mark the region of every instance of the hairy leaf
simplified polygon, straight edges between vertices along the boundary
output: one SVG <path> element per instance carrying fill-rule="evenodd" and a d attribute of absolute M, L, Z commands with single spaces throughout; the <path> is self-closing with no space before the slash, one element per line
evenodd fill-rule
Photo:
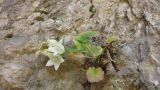
<path fill-rule="evenodd" d="M 108 37 L 106 40 L 106 42 L 110 44 L 111 43 L 117 40 L 113 37 Z"/>
<path fill-rule="evenodd" d="M 79 35 L 80 36 L 75 37 L 75 39 L 81 42 L 87 42 L 90 36 L 91 37 L 96 36 L 98 33 L 95 31 L 86 31 L 88 32 L 84 32 Z"/>
<path fill-rule="evenodd" d="M 85 46 L 88 51 L 87 52 L 89 55 L 94 57 L 98 56 L 102 54 L 103 50 L 100 46 L 90 45 L 91 44 L 86 44 Z"/>
<path fill-rule="evenodd" d="M 98 82 L 102 80 L 103 80 L 104 76 L 104 71 L 99 67 L 100 68 L 93 67 L 89 67 L 89 68 L 86 73 L 86 74 L 88 81 L 92 83 L 93 82 Z"/>
<path fill-rule="evenodd" d="M 79 51 L 84 50 L 83 45 L 82 43 L 74 39 L 73 41 L 78 50 L 81 50 Z"/>

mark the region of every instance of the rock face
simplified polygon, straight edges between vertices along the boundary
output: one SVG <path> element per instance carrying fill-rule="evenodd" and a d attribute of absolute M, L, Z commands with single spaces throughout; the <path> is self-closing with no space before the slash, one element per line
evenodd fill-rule
<path fill-rule="evenodd" d="M 52 67 L 45 67 L 45 65 L 47 58 L 43 56 L 37 59 L 35 57 L 35 53 L 38 49 L 38 45 L 42 42 L 50 37 L 63 37 L 69 35 L 75 35 L 78 33 L 89 30 L 97 30 L 104 33 L 108 36 L 115 36 L 121 41 L 119 49 L 119 55 L 116 60 L 118 67 L 120 71 L 116 73 L 111 67 L 103 82 L 92 85 L 91 90 L 160 90 L 160 22 L 160 0 L 0 0 L 0 90 L 84 90 L 84 82 L 86 82 L 85 73 L 80 66 L 71 61 L 67 61 L 60 66 L 59 70 L 55 71 Z M 90 12 L 89 9 L 93 3 L 94 7 L 95 5 L 96 13 Z"/>

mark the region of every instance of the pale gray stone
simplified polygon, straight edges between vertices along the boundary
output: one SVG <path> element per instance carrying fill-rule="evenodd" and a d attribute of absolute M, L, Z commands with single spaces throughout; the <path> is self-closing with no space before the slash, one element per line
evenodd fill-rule
<path fill-rule="evenodd" d="M 80 65 L 69 60 L 63 63 L 60 67 L 58 71 L 55 71 L 53 67 L 44 67 L 47 61 L 47 57 L 41 56 L 36 59 L 35 54 L 38 49 L 39 44 L 51 37 L 60 38 L 64 38 L 65 44 L 72 44 L 72 37 L 83 31 L 96 30 L 105 33 L 107 37 L 111 36 L 115 36 L 118 40 L 118 55 L 115 60 L 120 71 L 119 72 L 115 72 L 112 66 L 108 66 L 108 71 L 104 81 L 96 84 L 92 84 L 91 90 L 160 90 L 160 45 L 160 0 L 93 0 L 93 3 L 89 2 L 92 0 L 0 0 L 0 89 L 9 90 L 85 90 L 83 85 L 86 81 L 85 72 Z M 89 10 L 92 4 L 95 6 L 96 11 L 92 17 L 89 17 L 93 14 Z M 39 21 L 35 20 L 35 18 L 41 16 L 44 20 Z M 43 8 L 47 10 L 47 14 L 45 14 L 39 10 L 44 9 Z M 8 38 L 7 35 L 13 35 Z"/>

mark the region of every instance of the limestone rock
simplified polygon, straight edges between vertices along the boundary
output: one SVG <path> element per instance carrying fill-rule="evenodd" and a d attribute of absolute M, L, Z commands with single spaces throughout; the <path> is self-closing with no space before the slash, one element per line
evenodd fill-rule
<path fill-rule="evenodd" d="M 38 58 L 35 58 L 35 53 L 38 49 L 39 44 L 51 37 L 60 38 L 66 37 L 65 39 L 65 43 L 73 43 L 70 40 L 72 36 L 76 35 L 81 32 L 91 30 L 96 30 L 105 33 L 107 37 L 110 36 L 116 36 L 119 40 L 118 44 L 119 54 L 116 60 L 117 65 L 120 71 L 116 73 L 111 65 L 109 66 L 107 75 L 104 77 L 106 78 L 103 82 L 97 83 L 92 85 L 91 90 L 160 90 L 160 46 L 159 48 L 160 40 L 160 0 L 93 0 L 92 4 L 89 0 L 0 0 L 0 90 L 69 90 L 85 90 L 84 82 L 86 82 L 85 73 L 80 65 L 68 60 L 62 64 L 57 72 L 51 67 L 45 67 L 47 59 L 46 57 L 42 56 Z M 96 12 L 93 14 L 89 10 L 89 9 L 93 3 Z M 44 20 L 35 20 L 36 17 L 40 17 Z"/>

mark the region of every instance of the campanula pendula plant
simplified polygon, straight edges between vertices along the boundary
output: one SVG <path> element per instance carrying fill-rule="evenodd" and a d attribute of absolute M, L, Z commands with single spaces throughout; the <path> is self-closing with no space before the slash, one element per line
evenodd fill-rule
<path fill-rule="evenodd" d="M 46 66 L 54 66 L 55 70 L 59 70 L 58 69 L 61 63 L 65 62 L 66 57 L 71 57 L 71 55 L 72 53 L 72 56 L 76 56 L 80 58 L 84 57 L 85 63 L 82 64 L 88 64 L 86 70 L 86 76 L 89 82 L 93 83 L 94 82 L 98 82 L 104 79 L 105 70 L 104 67 L 105 66 L 107 61 L 103 60 L 102 61 L 102 57 L 106 49 L 105 50 L 104 46 L 96 44 L 96 42 L 93 42 L 92 38 L 97 36 L 99 33 L 100 32 L 92 31 L 86 31 L 88 32 L 84 32 L 78 35 L 73 37 L 73 44 L 72 46 L 68 46 L 63 44 L 63 39 L 61 39 L 58 41 L 54 39 L 49 39 L 45 42 L 42 43 L 40 47 L 39 52 L 38 50 L 36 54 L 37 58 L 40 54 L 42 54 L 48 57 L 49 59 L 47 63 L 46 62 Z M 103 41 L 107 43 L 109 43 L 105 45 L 111 44 L 114 40 L 113 38 L 108 38 Z"/>

